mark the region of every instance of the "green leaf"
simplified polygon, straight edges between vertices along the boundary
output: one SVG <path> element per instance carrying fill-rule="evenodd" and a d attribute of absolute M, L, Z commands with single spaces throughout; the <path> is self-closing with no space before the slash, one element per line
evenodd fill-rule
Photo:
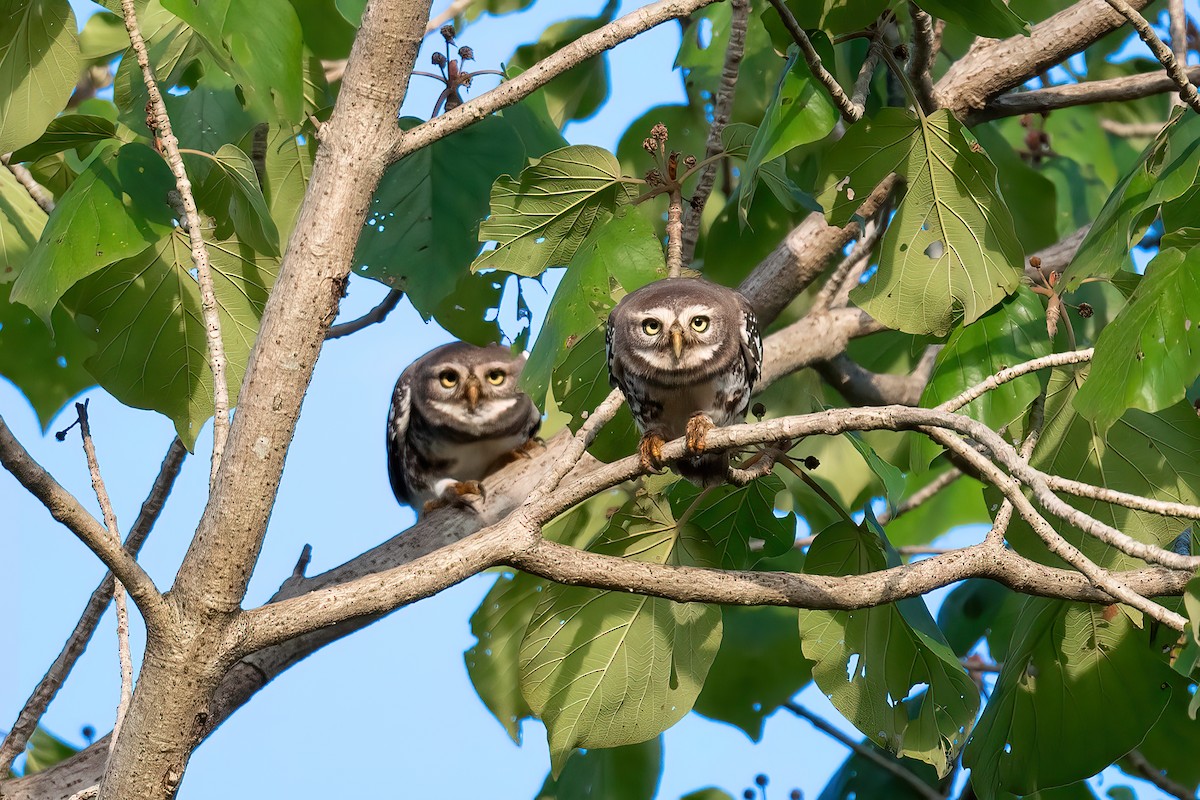
<path fill-rule="evenodd" d="M 24 772 L 25 777 L 45 770 L 75 755 L 78 751 L 73 747 L 49 733 L 43 728 L 38 726 L 30 737 L 26 757 Z"/>
<path fill-rule="evenodd" d="M 555 584 L 546 588 L 521 647 L 521 688 L 526 701 L 547 726 L 553 771 L 559 775 L 574 748 L 614 747 L 650 740 L 682 718 L 694 705 L 722 638 L 720 609 L 697 603 L 679 604 L 658 598 Z M 647 563 L 670 564 L 713 564 L 704 544 L 677 530 L 665 497 L 642 496 L 616 513 L 591 551 Z"/>
<path fill-rule="evenodd" d="M 986 579 L 972 578 L 961 583 L 953 589 L 940 606 L 937 619 L 937 625 L 958 657 L 965 657 L 986 634 L 998 616 L 1005 601 L 1014 595 L 1013 591 L 1002 585 Z"/>
<path fill-rule="evenodd" d="M 117 13 L 97 12 L 88 18 L 79 36 L 80 54 L 85 62 L 110 58 L 122 52 L 131 45 L 122 19 Z"/>
<path fill-rule="evenodd" d="M 733 800 L 732 796 L 723 790 L 715 787 L 706 787 L 683 796 L 680 800 Z"/>
<path fill-rule="evenodd" d="M 585 60 L 549 82 L 543 89 L 550 116 L 559 129 L 569 121 L 586 119 L 596 113 L 609 95 L 609 71 L 606 53 Z M 614 20 L 619 4 L 617 0 L 610 0 L 597 16 L 570 19 L 550 25 L 536 42 L 518 47 L 508 63 L 526 69 L 584 35 L 592 32 Z"/>
<path fill-rule="evenodd" d="M 873 473 L 879 478 L 884 490 L 884 496 L 887 501 L 889 509 L 894 509 L 905 488 L 905 478 L 900 469 L 881 458 L 861 436 L 853 432 L 849 432 L 844 435 L 861 455 Z"/>
<path fill-rule="evenodd" d="M 192 154 L 193 159 L 204 158 L 211 168 L 196 193 L 197 202 L 213 214 L 216 220 L 215 237 L 226 240 L 235 234 L 244 242 L 260 253 L 275 256 L 281 255 L 279 234 L 259 185 L 253 162 L 240 148 L 232 144 L 224 144 L 214 156 Z"/>
<path fill-rule="evenodd" d="M 883 239 L 878 273 L 867 283 L 852 290 L 853 301 L 886 326 L 911 333 L 945 335 L 960 317 L 969 325 L 1015 290 L 1022 275 L 1023 253 L 1014 231 L 1012 217 L 997 191 L 995 167 L 947 110 L 916 118 L 906 111 L 890 108 L 851 127 L 825 158 L 827 173 L 819 199 L 832 224 L 843 225 L 866 196 L 892 171 L 907 178 L 907 189 Z"/>
<path fill-rule="evenodd" d="M 463 15 L 467 21 L 473 21 L 485 13 L 496 16 L 524 10 L 533 4 L 534 0 L 478 0 L 469 4 L 463 11 Z"/>
<path fill-rule="evenodd" d="M 929 792 L 920 792 L 910 783 L 901 779 L 893 773 L 883 768 L 876 760 L 854 753 L 849 756 L 823 789 L 817 800 L 854 800 L 858 798 L 886 798 L 890 800 L 927 800 L 930 796 Z M 881 758 L 892 761 L 900 768 L 910 772 L 921 782 L 929 786 L 931 791 L 939 793 L 938 788 L 939 783 L 937 774 L 929 765 L 913 759 L 897 758 L 889 752 L 878 747 L 868 740 L 864 744 Z"/>
<path fill-rule="evenodd" d="M 496 241 L 497 247 L 480 255 L 472 264 L 472 270 L 497 269 L 531 277 L 540 275 L 546 268 L 568 264 L 591 230 L 612 217 L 619 207 L 632 201 L 636 195 L 634 187 L 621 177 L 620 166 L 615 157 L 604 149 L 589 145 L 577 145 L 555 151 L 535 161 L 521 172 L 519 180 L 505 175 L 496 180 L 491 191 L 490 203 L 491 215 L 479 226 L 479 241 Z"/>
<path fill-rule="evenodd" d="M 960 26 L 981 37 L 996 38 L 1004 38 L 1021 35 L 1029 36 L 1031 29 L 1029 23 L 1013 12 L 1003 0 L 976 0 L 968 5 L 951 0 L 919 0 L 918 5 L 935 17 Z"/>
<path fill-rule="evenodd" d="M 125 405 L 156 410 L 172 419 L 183 443 L 191 449 L 202 424 L 213 414 L 213 392 L 198 285 L 190 273 L 193 269 L 189 239 L 179 232 L 134 257 L 117 262 L 80 282 L 63 301 L 96 341 L 97 351 L 85 364 L 103 388 Z M 235 403 L 266 298 L 277 271 L 277 260 L 257 255 L 235 240 L 207 242 L 227 364 L 226 373 L 231 403 Z"/>
<path fill-rule="evenodd" d="M 93 344 L 80 332 L 61 305 L 55 306 L 52 314 L 53 332 L 24 306 L 9 301 L 9 286 L 0 282 L 0 375 L 11 381 L 30 402 L 44 431 L 66 403 L 84 389 L 94 385 L 95 381 L 83 366 L 84 361 L 94 350 Z"/>
<path fill-rule="evenodd" d="M 722 642 L 693 710 L 708 718 L 732 724 L 744 731 L 755 742 L 761 741 L 765 719 L 788 701 L 811 680 L 812 663 L 804 657 L 797 627 L 797 610 L 788 608 L 768 607 L 751 608 L 727 606 L 722 608 Z"/>
<path fill-rule="evenodd" d="M 979 701 L 978 691 L 934 623 L 922 599 L 917 599 L 859 611 L 800 611 L 800 628 L 804 655 L 816 662 L 812 674 L 817 684 L 849 721 L 873 742 L 894 753 L 930 763 L 941 776 L 948 773 L 974 721 Z M 842 521 L 821 532 L 810 548 L 804 567 L 809 574 L 834 575 L 861 574 L 882 569 L 888 564 L 879 536 Z"/>
<path fill-rule="evenodd" d="M 36 140 L 65 105 L 78 79 L 82 68 L 75 17 L 67 0 L 1 0 L 0 5 L 0 106 L 0 153 L 10 153 Z"/>
<path fill-rule="evenodd" d="M 1163 250 L 1151 263 L 1128 304 L 1100 334 L 1087 381 L 1074 400 L 1076 411 L 1094 422 L 1104 432 L 1130 407 L 1154 412 L 1179 402 L 1200 373 L 1200 248 L 1185 253 L 1178 250 Z"/>
<path fill-rule="evenodd" d="M 982 484 L 970 477 L 962 476 L 928 500 L 898 518 L 889 521 L 886 525 L 889 540 L 898 546 L 905 545 L 927 544 L 959 525 L 974 523 L 990 523 L 991 519 L 984 497 Z M 905 499 L 941 474 L 932 470 L 913 470 L 908 475 Z"/>
<path fill-rule="evenodd" d="M 613 748 L 599 748 L 576 752 L 571 755 L 557 780 L 549 774 L 535 800 L 654 800 L 662 770 L 662 738 L 657 737 L 646 742 Z"/>
<path fill-rule="evenodd" d="M 1018 620 L 1015 637 L 990 699 L 963 755 L 964 766 L 970 768 L 972 784 L 981 800 L 993 800 L 1000 790 L 1023 795 L 1045 788 L 1059 786 L 1091 776 L 1140 743 L 1172 696 L 1171 683 L 1176 683 L 1160 649 L 1148 643 L 1146 632 L 1136 627 L 1119 605 L 1114 614 L 1102 607 L 1028 597 Z"/>
<path fill-rule="evenodd" d="M 808 30 L 820 30 L 831 35 L 861 30 L 865 21 L 875 19 L 890 5 L 894 5 L 893 0 L 787 0 L 787 5 L 801 26 Z M 763 11 L 763 20 L 780 50 L 787 48 L 793 40 L 772 8 Z"/>
<path fill-rule="evenodd" d="M 45 156 L 65 150 L 79 148 L 115 137 L 117 132 L 115 123 L 103 117 L 80 114 L 67 114 L 52 120 L 44 133 L 34 142 L 12 153 L 12 160 L 18 162 L 35 161 Z"/>
<path fill-rule="evenodd" d="M 349 23 L 339 12 L 335 0 L 290 0 L 299 20 L 305 43 L 315 56 L 321 59 L 333 60 L 347 58 L 356 34 L 356 26 Z"/>
<path fill-rule="evenodd" d="M 590 332 L 604 327 L 609 313 L 623 295 L 667 275 L 662 247 L 650 224 L 643 216 L 622 207 L 614 218 L 595 228 L 574 255 L 554 294 L 536 342 L 521 376 L 521 386 L 539 407 L 543 401 L 553 372 L 561 366 L 573 345 Z"/>
<path fill-rule="evenodd" d="M 164 98 L 173 126 L 177 128 L 181 147 L 212 153 L 231 142 L 237 142 L 259 123 L 258 117 L 243 105 L 238 85 L 211 59 L 206 57 L 198 60 L 207 65 L 204 77 L 189 92 L 179 95 L 169 94 Z M 275 119 L 276 115 L 272 113 L 269 118 Z"/>
<path fill-rule="evenodd" d="M 62 294 L 79 280 L 108 265 L 141 252 L 170 233 L 174 225 L 174 212 L 167 202 L 167 193 L 174 188 L 175 182 L 163 158 L 144 144 L 132 143 L 119 148 L 106 146 L 95 155 L 84 171 L 58 201 L 35 248 L 13 287 L 12 299 L 27 306 L 45 320 Z"/>
<path fill-rule="evenodd" d="M 1057 189 L 1054 182 L 1039 170 L 1032 167 L 1004 138 L 993 125 L 981 125 L 971 129 L 996 166 L 998 184 L 1007 207 L 1022 210 L 1013 216 L 1014 227 L 1019 240 L 1025 251 L 1030 252 L 1055 244 L 1060 238 L 1057 226 Z M 1079 226 L 1070 227 L 1070 232 Z"/>
<path fill-rule="evenodd" d="M 566 343 L 564 354 L 552 374 L 552 393 L 559 410 L 571 416 L 567 425 L 576 432 L 589 415 L 611 392 L 608 377 L 604 329 L 597 327 L 573 343 Z M 632 454 L 640 436 L 627 404 L 622 404 L 614 418 L 600 430 L 587 452 L 603 462 L 611 462 Z"/>
<path fill-rule="evenodd" d="M 742 487 L 726 485 L 703 490 L 686 481 L 678 481 L 670 491 L 669 496 L 673 514 L 706 536 L 718 553 L 721 567 L 728 569 L 749 569 L 755 559 L 751 549 L 751 539 L 762 540 L 762 553 L 769 557 L 779 556 L 789 551 L 795 542 L 796 522 L 792 513 L 779 517 L 775 515 L 775 497 L 786 489 L 783 481 L 775 475 L 767 475 Z"/>
<path fill-rule="evenodd" d="M 262 192 L 280 235 L 280 242 L 285 248 L 295 224 L 298 212 L 310 179 L 317 148 L 315 138 L 302 134 L 299 127 L 271 125 L 265 147 L 265 168 L 262 178 Z"/>
<path fill-rule="evenodd" d="M 524 148 L 514 128 L 504 118 L 490 117 L 416 152 L 390 167 L 378 186 L 354 254 L 355 273 L 403 290 L 419 313 L 428 321 L 443 302 L 453 296 L 479 250 L 477 227 L 488 211 L 487 192 L 493 181 L 504 172 L 519 169 L 524 162 Z M 419 121 L 406 119 L 401 125 L 414 125 Z"/>
<path fill-rule="evenodd" d="M 34 249 L 47 220 L 47 215 L 32 199 L 9 170 L 3 168 L 0 172 L 0 284 L 10 283 L 24 266 Z"/>
<path fill-rule="evenodd" d="M 744 222 L 747 217 L 760 169 L 766 164 L 800 146 L 824 138 L 836 125 L 839 115 L 827 92 L 815 79 L 795 44 L 788 48 L 788 58 L 762 123 L 758 128 L 746 158 L 746 165 L 740 179 L 745 187 L 739 192 L 739 212 Z"/>
<path fill-rule="evenodd" d="M 1149 762 L 1161 770 L 1172 780 L 1185 786 L 1194 794 L 1200 782 L 1200 764 L 1195 757 L 1194 740 L 1197 723 L 1189 714 L 1190 689 L 1184 686 L 1182 691 L 1173 691 L 1170 702 L 1157 722 L 1137 748 Z M 1127 763 L 1127 759 L 1123 759 L 1117 763 L 1128 774 L 1141 777 L 1140 773 Z"/>
<path fill-rule="evenodd" d="M 1184 401 L 1152 415 L 1131 409 L 1105 432 L 1076 412 L 1073 401 L 1089 371 L 1084 367 L 1073 373 L 1068 369 L 1054 370 L 1048 384 L 1043 431 L 1030 463 L 1047 474 L 1064 475 L 1092 485 L 1109 486 L 1152 499 L 1200 504 L 1200 425 L 1191 406 Z M 1168 518 L 1081 498 L 1072 498 L 1071 504 L 1087 514 L 1143 542 L 1167 548 L 1190 522 L 1184 519 Z M 1111 569 L 1139 568 L 1145 565 L 1052 516 L 1049 520 L 1059 533 L 1097 563 Z M 1023 520 L 1015 517 L 1008 530 L 1008 540 L 1022 553 L 1047 563 L 1060 564 Z M 998 494 L 989 493 L 991 503 L 999 502 Z"/>
<path fill-rule="evenodd" d="M 300 22 L 289 0 L 257 0 L 253 3 L 238 3 L 234 6 L 233 0 L 215 0 L 201 4 L 188 0 L 162 0 L 162 5 L 182 19 L 202 36 L 210 52 L 227 67 L 245 95 L 247 102 L 262 117 L 273 118 L 277 112 L 289 121 L 298 122 L 303 114 L 303 95 L 301 72 L 303 43 Z"/>

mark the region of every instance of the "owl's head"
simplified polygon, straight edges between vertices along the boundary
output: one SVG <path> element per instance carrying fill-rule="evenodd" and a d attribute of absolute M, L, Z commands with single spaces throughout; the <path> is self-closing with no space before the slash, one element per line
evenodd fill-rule
<path fill-rule="evenodd" d="M 680 278 L 661 280 L 647 285 L 625 296 L 612 311 L 610 321 L 616 355 L 649 373 L 671 374 L 704 372 L 706 365 L 719 364 L 722 356 L 739 342 L 742 313 L 738 295 L 734 291 L 700 279 Z"/>
<path fill-rule="evenodd" d="M 514 356 L 508 349 L 498 345 L 480 347 L 464 342 L 455 342 L 435 349 L 413 364 L 412 383 L 426 408 L 439 412 L 447 419 L 458 419 L 483 424 L 499 419 L 526 398 L 518 385 L 518 379 L 526 360 L 524 355 Z"/>

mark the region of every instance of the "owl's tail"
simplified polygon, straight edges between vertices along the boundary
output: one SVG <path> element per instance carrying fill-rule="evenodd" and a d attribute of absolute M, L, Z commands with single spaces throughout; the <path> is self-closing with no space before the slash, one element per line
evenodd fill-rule
<path fill-rule="evenodd" d="M 675 461 L 672 465 L 675 472 L 692 483 L 703 488 L 721 485 L 725 483 L 730 461 L 729 453 L 722 452 L 686 457 Z"/>

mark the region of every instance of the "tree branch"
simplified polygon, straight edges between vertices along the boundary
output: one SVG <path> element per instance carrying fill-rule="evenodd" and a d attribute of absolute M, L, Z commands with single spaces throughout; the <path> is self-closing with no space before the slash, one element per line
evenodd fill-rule
<path fill-rule="evenodd" d="M 403 291 L 396 289 L 391 289 L 380 303 L 365 314 L 354 320 L 330 326 L 324 338 L 330 340 L 350 335 L 374 324 L 383 322 L 396 307 L 403 296 Z"/>
<path fill-rule="evenodd" d="M 1200 114 L 1200 96 L 1185 70 L 1186 63 L 1181 65 L 1172 52 L 1155 33 L 1149 24 L 1134 6 L 1124 0 L 1106 0 L 1110 6 L 1126 18 L 1135 29 L 1142 40 L 1164 67 L 1167 73 L 1178 88 L 1180 98 L 1196 112 Z M 1176 26 L 1173 20 L 1172 29 Z"/>
<path fill-rule="evenodd" d="M 55 206 L 54 199 L 47 190 L 36 181 L 28 169 L 20 163 L 12 163 L 11 158 L 11 153 L 1 156 L 0 160 L 39 207 L 48 215 L 53 211 Z"/>
<path fill-rule="evenodd" d="M 846 124 L 852 124 L 861 118 L 862 110 L 856 107 L 837 81 L 824 67 L 820 58 L 807 35 L 783 0 L 768 0 L 777 12 L 785 28 L 798 46 L 813 75 L 827 90 Z"/>
<path fill-rule="evenodd" d="M 0 463 L 35 497 L 45 506 L 52 516 L 78 537 L 113 573 L 124 584 L 139 607 L 149 627 L 156 628 L 165 624 L 166 610 L 163 598 L 141 566 L 121 546 L 119 541 L 111 537 L 106 528 L 87 512 L 73 496 L 36 462 L 12 434 L 4 420 L 0 417 Z"/>
<path fill-rule="evenodd" d="M 0 747 L 0 775 L 7 775 L 15 759 L 25 748 L 38 723 L 87 646 L 104 612 L 113 596 L 114 578 L 109 571 L 92 593 L 78 622 L 55 660 L 29 697 Z M 157 477 L 124 544 L 125 551 L 135 559 L 153 527 L 171 490 L 187 452 L 181 441 L 176 437 L 170 445 Z"/>
<path fill-rule="evenodd" d="M 1186 69 L 1188 49 L 1187 42 L 1187 15 L 1184 0 L 1168 0 L 1168 8 L 1170 29 L 1171 51 L 1177 63 Z M 1177 97 L 1173 99 L 1173 105 L 1182 105 L 1182 98 Z"/>
<path fill-rule="evenodd" d="M 908 65 L 908 74 L 922 109 L 927 114 L 933 113 L 938 107 L 934 94 L 930 73 L 933 60 L 934 31 L 932 17 L 914 2 L 909 0 L 908 6 L 914 29 L 912 51 Z"/>
<path fill-rule="evenodd" d="M 1148 781 L 1164 792 L 1180 800 L 1195 800 L 1196 793 L 1187 787 L 1171 779 L 1151 763 L 1140 750 L 1135 749 L 1124 756 L 1133 768 L 1133 774 Z"/>
<path fill-rule="evenodd" d="M 723 64 L 720 85 L 713 104 L 713 121 L 709 130 L 704 158 L 707 162 L 700 174 L 691 202 L 691 210 L 686 219 L 683 234 L 683 262 L 692 263 L 699 235 L 702 216 L 714 184 L 719 163 L 714 157 L 723 150 L 723 132 L 731 116 L 739 69 L 743 56 L 750 9 L 750 0 L 730 0 L 731 6 L 730 32 Z"/>

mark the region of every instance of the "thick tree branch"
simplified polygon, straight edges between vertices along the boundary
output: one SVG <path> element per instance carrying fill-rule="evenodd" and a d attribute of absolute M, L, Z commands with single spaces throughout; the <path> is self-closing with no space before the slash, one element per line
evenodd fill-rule
<path fill-rule="evenodd" d="M 837 81 L 824 67 L 820 58 L 807 35 L 783 0 L 768 0 L 777 12 L 785 28 L 798 46 L 813 75 L 827 90 L 846 124 L 852 124 L 861 118 L 862 110 L 856 107 Z"/>
<path fill-rule="evenodd" d="M 932 373 L 940 346 L 933 346 L 928 348 L 911 373 L 905 374 L 876 373 L 864 368 L 842 353 L 829 360 L 815 363 L 815 368 L 825 381 L 854 405 L 917 405 Z"/>
<path fill-rule="evenodd" d="M 1184 0 L 1168 0 L 1168 7 L 1170 31 L 1171 51 L 1177 63 L 1186 69 L 1188 52 L 1187 31 L 1188 20 Z M 1179 105 L 1183 102 L 1181 97 L 1175 97 L 1172 105 Z M 1194 79 L 1189 76 L 1189 80 L 1194 82 Z"/>
<path fill-rule="evenodd" d="M 55 204 L 52 195 L 42 186 L 36 180 L 27 168 L 23 164 L 11 162 L 11 153 L 3 155 L 0 159 L 6 167 L 35 203 L 48 215 L 54 210 Z"/>
<path fill-rule="evenodd" d="M 142 612 L 149 627 L 160 626 L 165 623 L 166 608 L 162 597 L 147 574 L 130 554 L 125 551 L 118 540 L 111 537 L 106 528 L 85 510 L 76 499 L 36 462 L 12 434 L 4 420 L 0 417 L 0 463 L 35 497 L 45 506 L 52 516 L 75 534 L 113 573 L 127 588 Z"/>
<path fill-rule="evenodd" d="M 933 60 L 934 31 L 932 17 L 915 3 L 909 0 L 908 6 L 914 29 L 912 51 L 908 65 L 908 74 L 922 109 L 928 115 L 938 108 L 934 95 L 930 72 Z"/>
<path fill-rule="evenodd" d="M 1196 112 L 1200 114 L 1200 96 L 1185 71 L 1186 63 L 1182 64 L 1177 60 L 1171 50 L 1155 33 L 1150 25 L 1134 6 L 1124 0 L 1106 0 L 1111 7 L 1125 17 L 1135 29 L 1142 40 L 1164 67 L 1167 73 L 1178 88 L 1180 98 Z"/>
<path fill-rule="evenodd" d="M 714 185 L 719 163 L 714 157 L 723 150 L 723 133 L 731 115 L 740 65 L 742 60 L 751 4 L 749 0 L 730 0 L 731 8 L 730 28 L 719 88 L 713 103 L 713 120 L 708 133 L 704 158 L 707 162 L 700 174 L 690 205 L 690 211 L 686 218 L 683 234 L 683 261 L 688 264 L 692 263 L 699 234 L 703 212 Z"/>
<path fill-rule="evenodd" d="M 1040 113 L 1068 107 L 1108 102 L 1124 102 L 1179 89 L 1177 82 L 1165 71 L 1130 76 L 1062 85 L 1001 95 L 990 102 L 982 109 L 969 115 L 967 122 L 972 125 L 1000 118 L 1031 113 Z M 1188 68 L 1187 76 L 1192 81 L 1200 80 L 1200 66 Z"/>
<path fill-rule="evenodd" d="M 166 160 L 174 177 L 190 242 L 192 259 L 196 267 L 206 336 L 207 356 L 214 383 L 214 438 L 209 485 L 214 483 L 224 452 L 229 430 L 230 397 L 226 375 L 226 361 L 219 314 L 207 249 L 203 238 L 201 221 L 176 138 L 173 133 L 170 119 L 151 66 L 147 47 L 142 37 L 136 15 L 135 0 L 122 0 L 121 4 L 125 26 L 149 95 L 149 105 L 154 123 L 154 133 L 160 143 Z"/>
<path fill-rule="evenodd" d="M 114 580 L 112 573 L 108 571 L 92 593 L 78 622 L 55 660 L 29 697 L 0 747 L 0 775 L 7 775 L 15 759 L 25 748 L 38 723 L 87 646 L 102 616 L 113 596 Z M 181 441 L 176 437 L 170 445 L 157 477 L 125 541 L 124 548 L 132 558 L 136 557 L 154 525 L 170 492 L 187 452 Z"/>

